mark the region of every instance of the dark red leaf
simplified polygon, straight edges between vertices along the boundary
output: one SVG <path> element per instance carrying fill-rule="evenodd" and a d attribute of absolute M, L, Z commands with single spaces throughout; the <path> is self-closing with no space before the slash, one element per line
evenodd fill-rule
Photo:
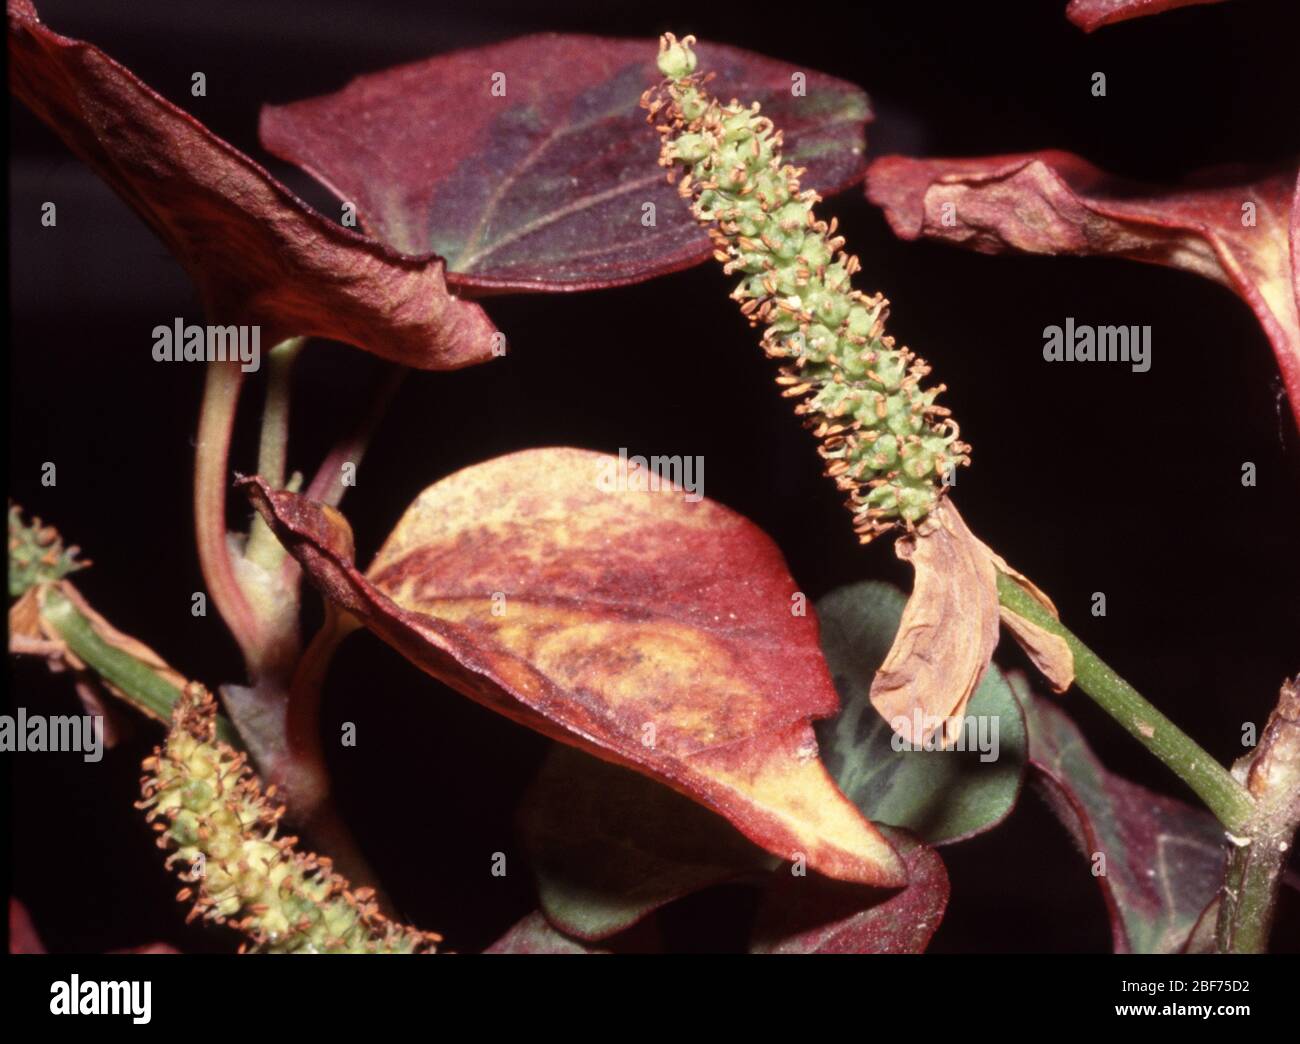
<path fill-rule="evenodd" d="M 578 290 L 636 282 L 702 262 L 711 255 L 710 243 L 657 165 L 659 143 L 638 104 L 641 92 L 659 81 L 654 40 L 544 34 L 454 53 L 358 78 L 336 94 L 263 109 L 260 135 L 267 150 L 309 171 L 343 200 L 355 203 L 366 227 L 396 249 L 415 256 L 432 251 L 447 258 L 451 284 L 478 290 Z M 861 178 L 864 148 L 862 128 L 871 115 L 863 91 L 843 81 L 729 46 L 699 45 L 701 67 L 717 72 L 713 88 L 721 97 L 756 101 L 784 132 L 788 159 L 807 168 L 803 185 L 828 194 Z M 805 76 L 806 96 L 792 92 L 793 75 Z M 654 225 L 643 224 L 646 203 L 654 204 Z M 493 93 L 494 84 L 504 84 L 504 97 Z"/>
<path fill-rule="evenodd" d="M 353 564 L 350 532 L 341 515 L 305 498 L 271 489 L 259 479 L 242 480 L 246 491 L 281 540 L 326 595 L 422 669 L 466 695 L 544 734 L 656 778 L 726 817 L 747 837 L 785 860 L 798 858 L 830 877 L 890 887 L 905 883 L 903 865 L 883 838 L 836 787 L 819 758 L 810 719 L 834 715 L 839 702 L 820 650 L 815 618 L 791 613 L 795 585 L 775 544 L 748 520 L 707 499 L 689 500 L 680 488 L 652 491 L 614 477 L 620 459 L 570 448 L 519 452 L 464 469 L 429 488 L 412 504 L 364 575 Z"/>
<path fill-rule="evenodd" d="M 905 889 L 891 894 L 812 876 L 797 876 L 788 868 L 777 870 L 758 913 L 751 952 L 762 953 L 923 953 L 942 919 L 949 897 L 949 880 L 939 855 L 900 829 L 883 828 L 906 864 L 910 881 Z"/>
<path fill-rule="evenodd" d="M 9 900 L 9 954 L 43 954 L 47 952 L 26 908 L 20 901 L 11 896 Z"/>
<path fill-rule="evenodd" d="M 9 900 L 9 954 L 46 954 L 47 951 L 37 931 L 25 906 L 17 899 L 11 896 Z M 134 947 L 113 950 L 108 952 L 119 954 L 176 954 L 181 952 L 169 944 L 157 942 Z"/>
<path fill-rule="evenodd" d="M 1254 311 L 1274 349 L 1295 417 L 1300 425 L 1300 205 L 1300 186 L 1295 169 L 1250 178 L 1238 172 L 1204 172 L 1176 189 L 1138 185 L 1109 175 L 1074 154 L 1050 151 L 968 159 L 914 159 L 892 155 L 873 162 L 867 174 L 867 197 L 884 209 L 892 229 L 904 239 L 935 238 L 984 252 L 1118 256 L 1192 271 L 1234 289 Z"/>
<path fill-rule="evenodd" d="M 494 328 L 479 306 L 448 295 L 441 260 L 406 258 L 315 213 L 251 160 L 142 83 L 133 74 L 93 46 L 55 34 L 43 25 L 29 0 L 8 0 L 11 91 L 46 123 L 146 221 L 193 277 L 212 321 L 261 326 L 264 348 L 290 336 L 318 336 L 347 342 L 394 361 L 423 369 L 451 369 L 492 358 Z"/>
<path fill-rule="evenodd" d="M 1044 796 L 1079 844 L 1102 888 L 1111 919 L 1115 952 L 1162 953 L 1177 952 L 1187 941 L 1200 915 L 1216 894 L 1222 880 L 1225 846 L 1224 830 L 1209 813 L 1158 794 L 1110 773 L 1092 752 L 1076 726 L 1055 704 L 1034 694 L 1019 671 L 1008 676 L 1025 710 L 1030 739 L 1029 755 L 1042 780 Z"/>
<path fill-rule="evenodd" d="M 592 949 L 575 940 L 568 938 L 551 926 L 540 912 L 534 912 L 517 923 L 503 936 L 485 950 L 485 954 L 589 954 L 605 952 L 596 949 Z"/>
<path fill-rule="evenodd" d="M 1065 13 L 1071 22 L 1088 32 L 1107 25 L 1160 13 L 1182 7 L 1204 5 L 1224 2 L 1224 0 L 1071 0 Z"/>

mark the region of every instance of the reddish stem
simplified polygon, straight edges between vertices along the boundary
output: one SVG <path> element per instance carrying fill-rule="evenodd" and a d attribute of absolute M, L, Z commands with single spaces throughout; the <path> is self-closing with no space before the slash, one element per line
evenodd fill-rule
<path fill-rule="evenodd" d="M 257 654 L 259 630 L 257 619 L 237 581 L 227 539 L 226 516 L 226 495 L 229 482 L 228 460 L 230 444 L 243 373 L 238 363 L 210 362 L 207 368 L 195 452 L 194 502 L 196 544 L 203 576 L 212 601 L 238 643 L 247 663 L 253 663 Z"/>

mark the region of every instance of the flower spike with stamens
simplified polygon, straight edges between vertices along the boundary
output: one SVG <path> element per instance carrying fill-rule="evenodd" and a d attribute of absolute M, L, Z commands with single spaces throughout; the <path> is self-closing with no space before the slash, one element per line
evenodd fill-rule
<path fill-rule="evenodd" d="M 799 186 L 801 170 L 782 162 L 782 135 L 754 104 L 747 108 L 734 100 L 725 106 L 704 89 L 711 76 L 697 74 L 692 36 L 679 41 L 669 33 L 660 39 L 659 69 L 667 79 L 644 94 L 642 103 L 664 140 L 660 160 L 672 176 L 680 168 L 679 193 L 691 201 L 693 215 L 707 227 L 724 272 L 744 275 L 732 295 L 752 325 L 765 325 L 762 343 L 767 355 L 784 361 L 778 381 L 786 396 L 801 399 L 797 409 L 818 439 L 828 474 L 846 494 L 862 542 L 900 526 L 910 530 L 929 515 L 953 480 L 956 466 L 969 464 L 969 451 L 947 409 L 934 403 L 944 386 L 921 388 L 930 366 L 883 333 L 889 302 L 853 289 L 852 276 L 861 268 L 856 257 L 845 252 L 834 221 L 820 221 L 813 210 L 820 196 Z"/>
<path fill-rule="evenodd" d="M 395 923 L 380 913 L 370 888 L 355 889 L 332 869 L 330 859 L 296 850 L 294 837 L 277 837 L 277 826 L 285 808 L 272 803 L 274 787 L 263 792 L 258 778 L 247 765 L 247 756 L 215 738 L 216 704 L 208 690 L 191 682 L 175 707 L 173 725 L 164 743 L 144 762 L 143 799 L 139 804 L 158 833 L 159 848 L 175 848 L 166 865 L 182 864 L 190 868 L 179 876 L 186 884 L 177 897 L 195 904 L 190 916 L 232 926 L 250 937 L 240 952 L 311 953 L 431 953 L 442 937 Z"/>

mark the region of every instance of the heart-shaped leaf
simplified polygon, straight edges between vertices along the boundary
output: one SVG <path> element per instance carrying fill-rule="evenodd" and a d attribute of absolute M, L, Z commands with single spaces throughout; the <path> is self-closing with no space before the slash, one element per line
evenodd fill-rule
<path fill-rule="evenodd" d="M 1103 26 L 1160 13 L 1182 7 L 1221 3 L 1225 0 L 1070 0 L 1066 10 L 1069 20 L 1087 32 L 1091 32 Z"/>
<path fill-rule="evenodd" d="M 948 876 L 939 855 L 902 831 L 887 829 L 887 835 L 907 864 L 909 886 L 893 895 L 812 876 L 799 876 L 787 870 L 777 870 L 758 913 L 751 953 L 923 953 L 942 919 L 949 896 Z"/>
<path fill-rule="evenodd" d="M 723 814 L 746 836 L 783 859 L 803 858 L 829 877 L 885 886 L 904 884 L 904 867 L 880 835 L 836 788 L 818 757 L 810 719 L 835 714 L 838 701 L 818 645 L 816 620 L 791 613 L 798 593 L 776 545 L 745 518 L 679 487 L 647 488 L 641 471 L 619 477 L 621 459 L 571 448 L 519 452 L 465 469 L 425 490 L 409 509 L 364 575 L 353 564 L 350 534 L 338 513 L 254 479 L 243 484 L 271 527 L 324 593 L 419 667 L 472 698 L 542 733 L 650 775 Z"/>
<path fill-rule="evenodd" d="M 149 88 L 126 69 L 90 44 L 57 35 L 43 25 L 29 0 L 8 0 L 10 90 L 45 122 L 145 220 L 194 279 L 210 320 L 261 327 L 261 342 L 266 348 L 290 336 L 317 336 L 343 341 L 405 365 L 428 369 L 452 369 L 492 358 L 494 328 L 481 308 L 447 293 L 443 263 L 437 258 L 412 259 L 335 224 L 309 209 L 258 165 Z"/>
<path fill-rule="evenodd" d="M 485 950 L 484 954 L 588 954 L 604 952 L 586 947 L 581 943 L 564 935 L 551 926 L 540 912 L 533 912 L 517 923 L 503 936 Z"/>
<path fill-rule="evenodd" d="M 1225 834 L 1211 814 L 1153 792 L 1110 773 L 1095 756 L 1074 723 L 1050 701 L 1035 695 L 1019 671 L 1007 676 L 1026 713 L 1031 764 L 1037 769 L 1045 798 L 1079 844 L 1101 886 L 1111 918 L 1115 952 L 1166 953 L 1179 951 L 1222 882 Z"/>
<path fill-rule="evenodd" d="M 263 109 L 260 138 L 269 151 L 311 173 L 342 199 L 355 204 L 366 228 L 406 255 L 432 252 L 447 258 L 452 285 L 479 290 L 578 290 L 637 282 L 706 260 L 713 248 L 657 165 L 658 142 L 637 102 L 642 92 L 660 80 L 652 42 L 544 33 L 438 57 L 359 78 L 335 94 Z M 724 45 L 700 45 L 702 66 L 718 73 L 712 89 L 721 96 L 757 100 L 785 134 L 787 158 L 807 169 L 803 185 L 828 194 L 861 178 L 868 104 L 863 91 L 841 80 Z"/>
<path fill-rule="evenodd" d="M 970 159 L 913 159 L 894 155 L 874 161 L 867 174 L 867 197 L 883 208 L 893 230 L 903 239 L 935 238 L 987 253 L 1017 252 L 1124 257 L 1199 273 L 1236 291 L 1255 312 L 1274 350 L 1295 418 L 1300 425 L 1300 204 L 1300 182 L 1295 169 L 1252 178 L 1240 173 L 1206 172 L 1177 188 L 1146 187 L 1111 176 L 1074 154 L 1050 151 Z"/>
<path fill-rule="evenodd" d="M 1001 823 L 1016 805 L 1026 762 L 1027 744 L 1023 715 L 1003 673 L 992 664 L 965 709 L 966 729 L 959 734 L 961 749 L 907 750 L 869 700 L 872 682 L 895 638 L 907 596 L 889 584 L 870 581 L 842 587 L 821 599 L 816 607 L 822 624 L 822 646 L 843 705 L 838 718 L 817 723 L 817 731 L 827 766 L 843 791 L 872 822 L 906 828 L 931 845 L 968 839 Z"/>
<path fill-rule="evenodd" d="M 592 757 L 574 748 L 557 745 L 549 754 L 520 811 L 521 834 L 537 879 L 539 902 L 548 919 L 568 934 L 584 940 L 603 940 L 632 926 L 656 909 L 677 898 L 739 876 L 770 871 L 778 860 L 750 843 L 723 819 L 679 794 L 642 775 Z"/>

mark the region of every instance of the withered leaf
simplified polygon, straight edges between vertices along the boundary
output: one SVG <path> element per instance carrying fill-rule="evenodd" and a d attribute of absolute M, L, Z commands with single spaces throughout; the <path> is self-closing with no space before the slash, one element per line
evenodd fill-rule
<path fill-rule="evenodd" d="M 494 327 L 480 307 L 448 294 L 441 259 L 404 257 L 376 241 L 354 233 L 311 210 L 257 164 L 148 87 L 125 68 L 88 43 L 58 35 L 42 24 L 31 0 L 7 0 L 11 92 L 47 124 L 148 223 L 194 280 L 211 321 L 260 326 L 265 348 L 289 336 L 317 336 L 346 342 L 398 363 L 425 369 L 452 369 L 492 358 Z"/>
<path fill-rule="evenodd" d="M 871 703 L 907 743 L 924 744 L 942 725 L 945 740 L 961 726 L 958 719 L 988 667 L 998 639 L 999 612 L 995 567 L 988 549 L 971 533 L 949 498 L 944 498 L 917 532 L 898 538 L 895 553 L 914 567 L 915 579 L 894 642 L 871 687 Z"/>
<path fill-rule="evenodd" d="M 1237 171 L 1205 171 L 1174 188 L 1142 185 L 1109 175 L 1076 155 L 1056 150 L 967 159 L 915 159 L 893 155 L 876 160 L 867 171 L 867 194 L 884 212 L 894 232 L 904 239 L 935 238 L 987 253 L 1022 252 L 1053 255 L 1116 256 L 1192 271 L 1233 289 L 1253 310 L 1273 348 L 1295 418 L 1300 425 L 1300 205 L 1300 181 L 1294 166 L 1274 173 L 1253 175 Z"/>
<path fill-rule="evenodd" d="M 1075 673 L 1074 656 L 1067 642 L 1062 638 L 1004 605 L 1000 605 L 1001 623 L 1008 629 L 1055 692 L 1063 693 L 1073 684 Z M 1042 606 L 1054 618 L 1059 619 L 1059 613 L 1051 599 L 1029 579 L 1006 563 L 1000 556 L 990 550 L 990 554 L 998 571 L 1010 579 Z"/>

